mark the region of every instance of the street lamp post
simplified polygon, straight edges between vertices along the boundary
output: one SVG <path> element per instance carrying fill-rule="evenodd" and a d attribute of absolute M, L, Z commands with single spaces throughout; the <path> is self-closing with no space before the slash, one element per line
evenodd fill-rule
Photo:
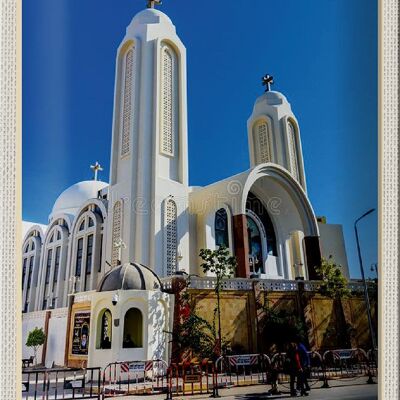
<path fill-rule="evenodd" d="M 355 234 L 356 238 L 359 261 L 361 273 L 364 289 L 364 294 L 367 311 L 368 323 L 371 337 L 372 347 L 372 352 L 374 352 L 376 348 L 376 342 L 374 330 L 372 322 L 371 310 L 368 292 L 367 284 L 365 278 L 364 268 L 363 266 L 361 253 L 358 232 L 357 227 L 357 223 L 362 219 L 376 210 L 372 209 L 365 213 L 355 221 L 354 226 Z"/>

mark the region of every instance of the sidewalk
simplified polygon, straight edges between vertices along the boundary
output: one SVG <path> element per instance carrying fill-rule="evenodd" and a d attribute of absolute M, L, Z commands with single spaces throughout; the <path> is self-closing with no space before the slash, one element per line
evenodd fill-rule
<path fill-rule="evenodd" d="M 339 381 L 332 380 L 328 382 L 331 388 L 327 389 L 321 389 L 322 382 L 318 382 L 312 389 L 307 399 L 314 399 L 327 400 L 331 399 L 350 400 L 375 400 L 378 398 L 377 394 L 378 384 L 366 384 L 366 378 L 362 377 L 350 382 L 345 380 Z M 236 387 L 228 389 L 219 389 L 219 395 L 225 400 L 242 400 L 265 399 L 291 399 L 289 392 L 285 385 L 280 387 L 282 395 L 276 396 L 269 396 L 267 393 L 270 387 L 265 385 L 252 385 L 254 386 Z M 130 400 L 136 399 L 157 400 L 165 400 L 166 394 L 160 395 L 116 397 L 113 399 Z M 201 394 L 203 395 L 173 396 L 174 400 L 190 399 L 197 400 L 210 398 L 210 394 Z"/>

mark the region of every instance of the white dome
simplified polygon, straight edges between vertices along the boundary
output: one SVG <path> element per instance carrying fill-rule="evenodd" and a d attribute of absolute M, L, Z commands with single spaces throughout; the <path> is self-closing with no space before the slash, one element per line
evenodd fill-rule
<path fill-rule="evenodd" d="M 266 92 L 258 98 L 257 97 L 256 103 L 263 103 L 269 105 L 278 105 L 286 103 L 288 103 L 287 99 L 281 92 L 275 91 L 269 91 L 267 92 Z"/>
<path fill-rule="evenodd" d="M 171 20 L 167 15 L 160 11 L 156 9 L 154 9 L 148 8 L 143 10 L 136 14 L 132 20 L 130 25 L 155 24 L 164 23 L 168 24 L 173 25 Z"/>
<path fill-rule="evenodd" d="M 96 199 L 98 196 L 98 192 L 109 185 L 106 182 L 90 180 L 92 181 L 85 181 L 79 182 L 71 186 L 60 194 L 55 203 L 52 210 L 52 214 L 60 213 L 75 214 L 87 200 L 92 199 Z"/>

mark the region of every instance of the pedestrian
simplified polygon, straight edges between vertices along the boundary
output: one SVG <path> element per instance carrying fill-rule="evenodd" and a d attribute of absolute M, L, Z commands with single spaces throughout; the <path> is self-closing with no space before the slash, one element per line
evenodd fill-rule
<path fill-rule="evenodd" d="M 268 396 L 275 395 L 279 395 L 282 393 L 279 391 L 278 384 L 278 376 L 279 372 L 278 367 L 275 362 L 270 365 L 270 369 L 268 373 L 268 380 L 271 384 L 271 388 L 268 392 Z"/>
<path fill-rule="evenodd" d="M 290 397 L 297 397 L 297 391 L 295 386 L 296 380 L 299 385 L 300 389 L 300 394 L 303 396 L 307 396 L 308 394 L 304 389 L 302 379 L 302 374 L 303 370 L 301 365 L 299 352 L 297 348 L 297 344 L 295 342 L 291 342 L 288 347 L 287 354 L 286 353 L 287 361 L 287 365 L 286 369 L 290 377 Z"/>
<path fill-rule="evenodd" d="M 301 373 L 301 377 L 298 381 L 297 389 L 302 393 L 310 391 L 310 387 L 308 383 L 308 379 L 310 372 L 311 364 L 310 357 L 308 351 L 308 350 L 304 344 L 299 340 L 301 339 L 297 340 L 297 349 L 299 354 L 302 371 Z"/>

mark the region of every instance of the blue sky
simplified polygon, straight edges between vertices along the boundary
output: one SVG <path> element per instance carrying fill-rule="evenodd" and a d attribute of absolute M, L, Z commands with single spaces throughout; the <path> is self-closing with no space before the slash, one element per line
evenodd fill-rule
<path fill-rule="evenodd" d="M 326 215 L 328 222 L 343 224 L 351 275 L 358 278 L 359 272 L 353 228 L 353 221 L 367 210 L 377 206 L 377 3 L 372 0 L 239 0 L 224 1 L 165 0 L 161 9 L 171 17 L 187 49 L 188 63 L 188 101 L 190 185 L 204 185 L 245 170 L 249 167 L 246 124 L 256 98 L 262 94 L 261 77 L 268 72 L 276 78 L 274 88 L 287 96 L 300 125 L 309 196 L 317 215 Z M 89 165 L 97 160 L 105 167 L 100 179 L 108 181 L 113 103 L 114 65 L 116 50 L 132 17 L 145 6 L 145 0 L 23 0 L 23 216 L 25 220 L 45 223 L 57 196 L 67 187 L 81 180 L 91 179 L 92 175 Z M 377 216 L 375 212 L 360 223 L 361 247 L 366 268 L 377 261 Z"/>

